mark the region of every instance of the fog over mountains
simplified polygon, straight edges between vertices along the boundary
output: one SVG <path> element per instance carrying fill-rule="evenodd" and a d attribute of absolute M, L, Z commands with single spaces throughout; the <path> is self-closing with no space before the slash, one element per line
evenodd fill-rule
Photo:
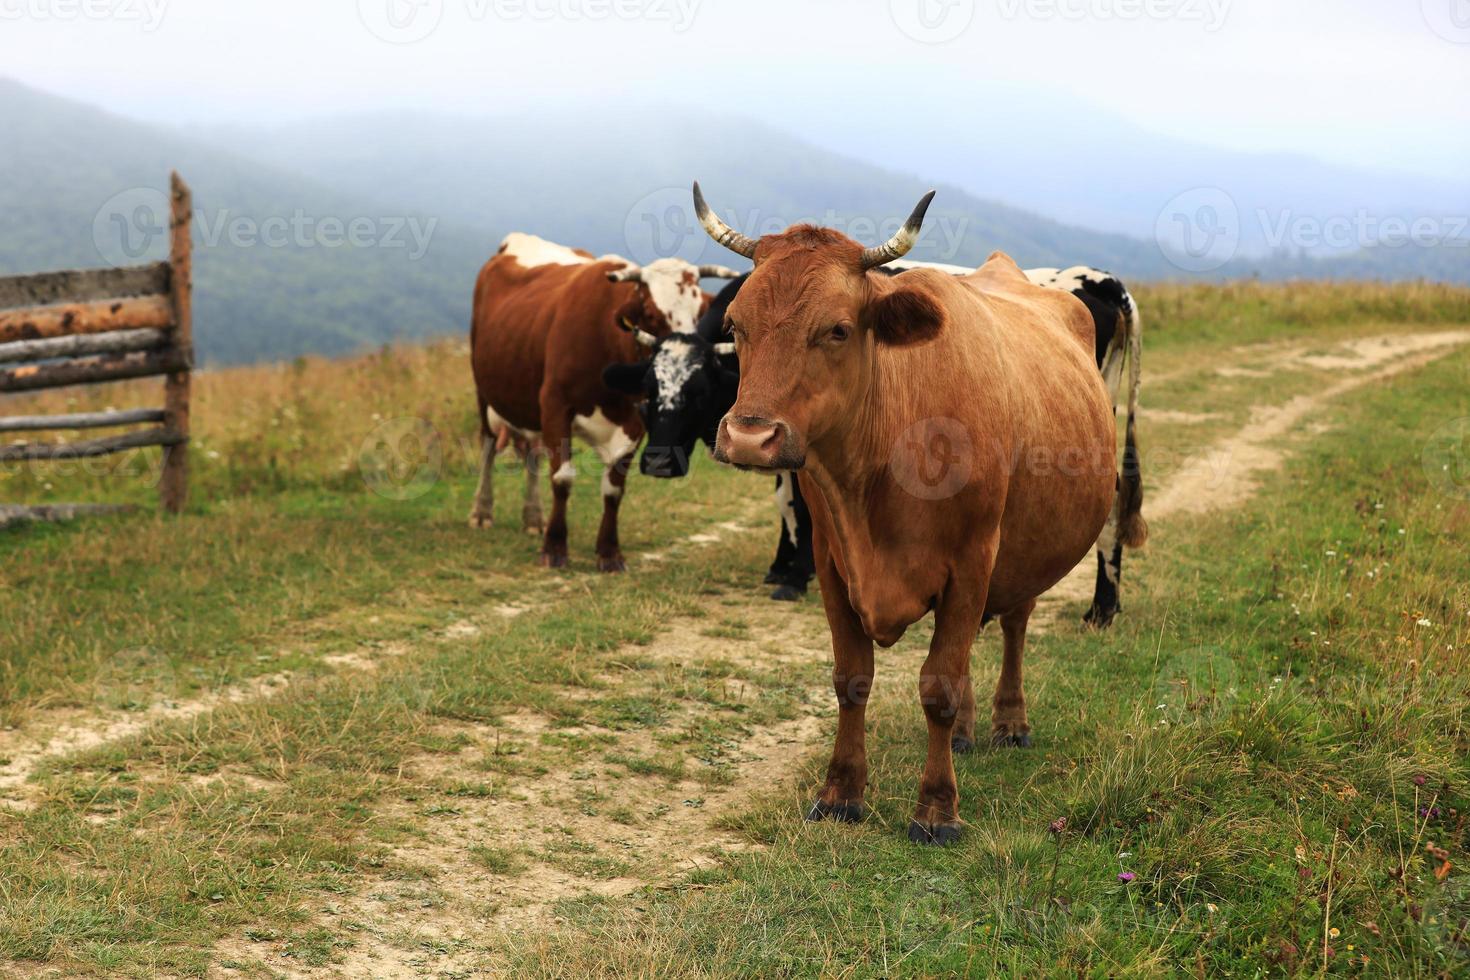
<path fill-rule="evenodd" d="M 520 229 L 571 245 L 646 261 L 664 255 L 740 264 L 708 240 L 694 220 L 687 187 L 696 176 L 722 217 L 748 234 L 775 231 L 797 220 L 816 220 L 870 242 L 889 235 L 930 185 L 939 190 L 915 258 L 975 264 L 999 248 L 1026 265 L 1097 264 L 1132 280 L 1210 276 L 1430 278 L 1470 281 L 1470 256 L 1453 216 L 1470 212 L 1470 198 L 1448 182 L 1358 173 L 1315 161 L 1220 153 L 1130 131 L 1099 115 L 1047 143 L 994 147 L 1003 120 L 980 116 L 966 133 L 927 140 L 923 106 L 915 107 L 911 137 L 885 144 L 829 120 L 798 136 L 733 115 L 624 106 L 468 116 L 400 112 L 336 117 L 274 126 L 169 128 L 137 122 L 0 79 L 0 200 L 6 232 L 0 239 L 0 274 L 147 261 L 167 251 L 158 221 L 168 170 L 177 168 L 195 189 L 197 339 L 204 360 L 215 363 L 352 351 L 368 344 L 466 331 L 474 274 L 507 232 Z M 1405 245 L 1363 248 L 1354 215 L 1365 209 L 1371 219 L 1435 220 L 1434 228 Z M 1303 221 L 1346 220 L 1346 246 L 1318 245 L 1302 233 Z M 1283 247 L 1265 255 L 1271 235 L 1254 233 L 1264 208 Z"/>

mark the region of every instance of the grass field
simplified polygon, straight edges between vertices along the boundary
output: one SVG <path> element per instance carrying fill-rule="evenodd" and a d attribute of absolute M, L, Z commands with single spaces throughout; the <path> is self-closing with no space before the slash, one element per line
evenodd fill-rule
<path fill-rule="evenodd" d="M 880 656 L 869 726 L 871 818 L 855 827 L 803 823 L 835 723 L 825 622 L 816 598 L 778 608 L 758 584 L 776 538 L 767 480 L 699 463 L 688 481 L 632 479 L 623 515 L 629 575 L 597 576 L 591 552 L 599 510 L 590 459 L 572 502 L 571 568 L 539 569 L 536 541 L 518 531 L 520 473 L 499 473 L 495 529 L 468 529 L 476 433 L 463 343 L 199 375 L 192 507 L 181 519 L 138 515 L 0 530 L 0 976 L 946 976 L 1457 976 L 1469 972 L 1470 484 L 1470 418 L 1470 293 L 1435 286 L 1245 285 L 1138 289 L 1145 324 L 1144 463 L 1151 545 L 1125 560 L 1124 614 L 1103 634 L 1079 626 L 1090 572 L 1045 601 L 1028 651 L 1027 690 L 1035 749 L 980 751 L 957 762 L 966 837 L 949 850 L 916 849 L 904 836 L 925 741 L 914 687 L 929 623 Z M 101 464 L 11 468 L 0 474 L 0 500 L 151 502 L 155 459 L 145 453 Z M 0 402 L 0 410 L 148 406 L 157 386 L 127 385 Z M 991 629 L 975 645 L 976 689 L 994 682 L 1000 643 Z"/>

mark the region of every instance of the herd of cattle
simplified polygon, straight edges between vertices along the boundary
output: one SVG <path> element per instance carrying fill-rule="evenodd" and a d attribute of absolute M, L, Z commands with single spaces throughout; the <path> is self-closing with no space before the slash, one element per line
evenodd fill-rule
<path fill-rule="evenodd" d="M 909 837 L 921 843 L 946 843 L 958 837 L 960 822 L 952 755 L 975 745 L 976 704 L 969 677 L 970 644 L 985 621 L 1000 619 L 1005 652 L 992 706 L 992 745 L 1030 744 L 1020 669 L 1027 622 L 1038 597 L 1096 548 L 1098 571 L 1088 623 L 1106 627 L 1118 612 L 1122 551 L 1145 541 L 1135 421 L 1139 389 L 1140 323 L 1134 300 L 1114 276 L 1088 267 L 1023 270 L 999 252 L 977 269 L 900 261 L 917 239 L 932 191 L 891 241 L 869 249 L 832 230 L 804 224 L 755 241 L 729 227 L 708 207 L 695 183 L 695 210 L 712 239 L 754 263 L 749 272 L 667 258 L 643 266 L 514 233 L 480 272 L 474 294 L 471 353 L 482 434 L 482 469 L 469 521 L 479 528 L 492 523 L 494 459 L 512 444 L 525 467 L 524 526 L 542 533 L 541 562 L 554 567 L 567 563 L 567 505 L 574 479 L 572 436 L 590 444 L 602 462 L 603 515 L 595 549 L 600 571 L 622 571 L 617 519 L 628 471 L 646 435 L 639 470 L 660 479 L 683 477 L 701 440 L 719 462 L 774 473 L 782 530 L 767 580 L 774 599 L 796 599 L 816 576 L 832 633 L 839 718 L 831 764 L 809 818 L 860 820 L 866 775 L 864 712 L 873 674 L 873 645 L 891 646 L 917 619 L 935 613 L 934 637 L 918 685 L 929 728 L 928 753 Z M 1118 467 L 1114 415 L 1126 381 L 1124 465 Z M 552 496 L 550 520 L 543 519 L 538 465 L 548 459 Z M 700 289 L 704 278 L 731 280 L 716 296 Z"/>

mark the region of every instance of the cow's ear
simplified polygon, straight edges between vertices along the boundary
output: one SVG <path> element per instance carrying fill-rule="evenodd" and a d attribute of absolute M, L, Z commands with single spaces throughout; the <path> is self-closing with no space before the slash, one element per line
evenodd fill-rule
<path fill-rule="evenodd" d="M 869 303 L 863 314 L 879 343 L 900 346 L 925 342 L 936 337 L 944 326 L 945 316 L 943 309 L 935 299 L 927 293 L 913 288 L 898 288 Z"/>
<path fill-rule="evenodd" d="M 631 298 L 616 310 L 614 317 L 614 324 L 624 331 L 631 332 L 644 326 L 645 314 L 644 304 L 640 295 L 636 291 Z"/>
<path fill-rule="evenodd" d="M 616 363 L 606 367 L 602 375 L 605 386 L 611 390 L 630 395 L 638 395 L 643 393 L 643 384 L 651 363 L 649 359 L 632 363 Z"/>

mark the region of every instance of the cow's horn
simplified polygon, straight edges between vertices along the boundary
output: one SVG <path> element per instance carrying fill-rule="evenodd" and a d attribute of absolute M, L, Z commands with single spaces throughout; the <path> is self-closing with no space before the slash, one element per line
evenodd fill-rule
<path fill-rule="evenodd" d="M 753 259 L 758 242 L 741 234 L 728 226 L 708 207 L 699 185 L 696 180 L 693 185 L 693 199 L 698 218 L 710 237 L 723 246 L 745 257 Z"/>
<path fill-rule="evenodd" d="M 901 257 L 911 250 L 918 239 L 924 217 L 930 203 L 936 193 L 932 189 L 922 198 L 900 230 L 887 242 L 882 245 L 865 249 L 863 253 L 861 263 L 865 271 Z"/>
<path fill-rule="evenodd" d="M 629 266 L 623 269 L 611 271 L 607 272 L 607 277 L 610 282 L 642 281 L 642 270 L 637 266 Z"/>
<path fill-rule="evenodd" d="M 634 334 L 635 340 L 641 345 L 645 347 L 651 348 L 657 345 L 658 339 L 656 336 L 642 329 L 635 329 Z"/>
<path fill-rule="evenodd" d="M 728 342 L 724 343 L 717 343 L 713 345 L 714 354 L 723 356 L 735 354 L 736 346 L 733 342 Z"/>
<path fill-rule="evenodd" d="M 738 278 L 742 273 L 724 266 L 711 264 L 699 265 L 699 274 L 701 278 L 718 278 L 731 279 Z"/>

